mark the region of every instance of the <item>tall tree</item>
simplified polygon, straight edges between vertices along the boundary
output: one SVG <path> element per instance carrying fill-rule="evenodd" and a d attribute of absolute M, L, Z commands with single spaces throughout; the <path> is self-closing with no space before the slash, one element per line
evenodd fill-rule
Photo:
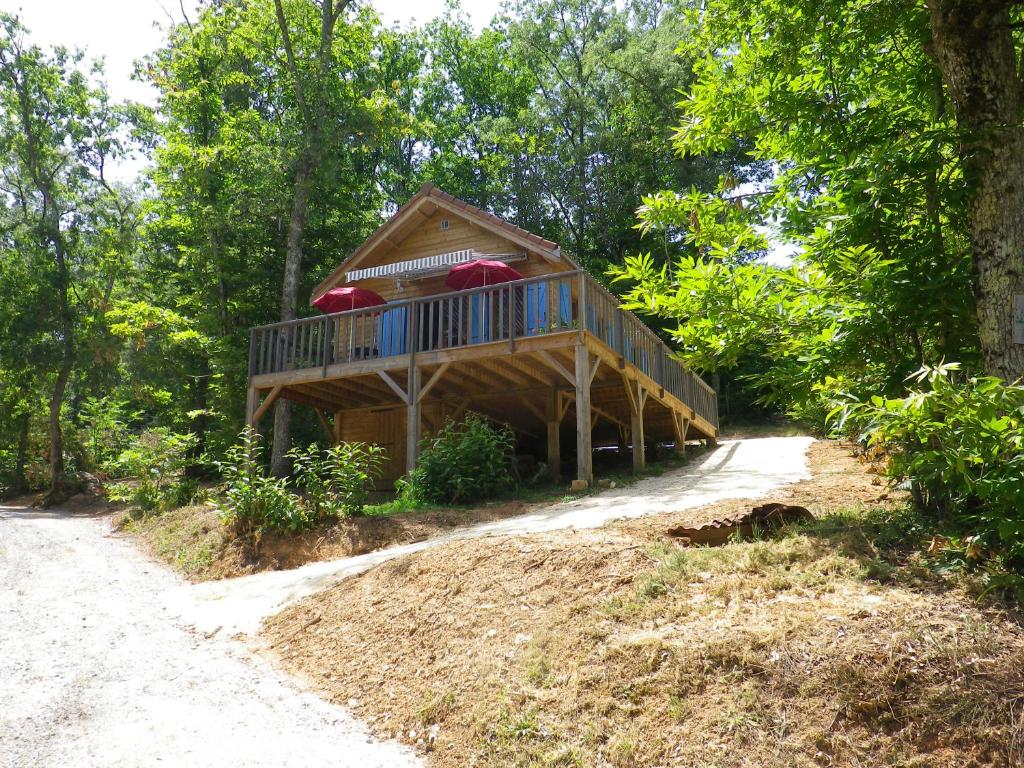
<path fill-rule="evenodd" d="M 9 14 L 0 17 L 0 143 L 6 194 L 11 198 L 15 215 L 11 258 L 23 260 L 25 276 L 39 289 L 41 331 L 36 340 L 47 348 L 45 354 L 51 376 L 48 403 L 49 464 L 51 476 L 51 499 L 58 499 L 63 492 L 64 452 L 62 412 L 69 383 L 83 348 L 83 324 L 95 309 L 93 288 L 102 274 L 102 246 L 110 228 L 133 227 L 128 204 L 106 180 L 105 167 L 118 152 L 122 113 L 110 107 L 102 86 L 94 86 L 80 68 L 81 56 L 56 47 L 50 54 L 25 42 L 26 30 Z M 98 297 L 109 296 L 110 288 L 98 290 Z"/>
<path fill-rule="evenodd" d="M 1024 208 L 1024 71 L 1024 49 L 1020 41 L 1020 2 L 1012 0 L 927 0 L 932 32 L 931 49 L 949 91 L 960 131 L 959 148 L 967 183 L 971 243 L 975 273 L 974 293 L 977 306 L 979 340 L 987 373 L 1010 382 L 1024 377 L 1024 344 L 1013 343 L 1014 296 L 1024 297 L 1024 218 L 1019 214 Z"/>
<path fill-rule="evenodd" d="M 329 125 L 332 110 L 341 106 L 336 98 L 331 98 L 334 84 L 346 80 L 339 70 L 335 49 L 336 27 L 351 0 L 301 0 L 290 21 L 281 0 L 274 0 L 275 14 L 286 57 L 286 68 L 299 116 L 300 141 L 291 168 L 291 200 L 281 301 L 281 321 L 295 320 L 300 288 L 304 240 L 311 194 L 317 172 L 333 138 L 327 134 L 341 121 L 337 119 Z M 290 468 L 286 454 L 291 446 L 291 410 L 289 401 L 281 398 L 275 408 L 272 472 L 280 475 L 287 474 Z M 298 51 L 293 43 L 292 24 L 307 24 L 310 4 L 319 11 L 319 38 L 317 46 Z"/>

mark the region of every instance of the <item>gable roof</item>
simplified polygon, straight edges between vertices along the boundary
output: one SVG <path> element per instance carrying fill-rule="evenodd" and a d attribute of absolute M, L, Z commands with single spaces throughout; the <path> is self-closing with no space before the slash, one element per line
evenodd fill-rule
<path fill-rule="evenodd" d="M 311 302 L 341 281 L 346 272 L 350 271 L 382 245 L 389 244 L 393 247 L 397 244 L 389 238 L 411 221 L 415 222 L 428 216 L 438 209 L 442 209 L 469 221 L 553 262 L 563 260 L 577 270 L 579 266 L 561 251 L 557 243 L 543 238 L 449 194 L 430 183 L 423 183 L 418 192 L 359 246 L 326 278 L 313 288 Z"/>

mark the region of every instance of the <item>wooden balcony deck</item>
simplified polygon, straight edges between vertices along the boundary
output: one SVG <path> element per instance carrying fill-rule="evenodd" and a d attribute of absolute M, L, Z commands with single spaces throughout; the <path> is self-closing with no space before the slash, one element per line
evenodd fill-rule
<path fill-rule="evenodd" d="M 635 464 L 642 467 L 644 437 L 682 442 L 688 437 L 715 439 L 719 427 L 715 392 L 672 357 L 668 347 L 633 315 L 620 309 L 616 298 L 584 272 L 563 272 L 495 286 L 393 302 L 388 305 L 258 327 L 251 330 L 249 423 L 255 426 L 278 396 L 315 407 L 338 439 L 341 419 L 390 406 L 407 408 L 406 467 L 414 466 L 425 403 L 446 403 L 451 416 L 471 405 L 507 423 L 521 434 L 546 441 L 549 459 L 558 456 L 562 420 L 571 405 L 575 412 L 579 479 L 591 480 L 590 452 L 594 443 L 633 443 Z"/>

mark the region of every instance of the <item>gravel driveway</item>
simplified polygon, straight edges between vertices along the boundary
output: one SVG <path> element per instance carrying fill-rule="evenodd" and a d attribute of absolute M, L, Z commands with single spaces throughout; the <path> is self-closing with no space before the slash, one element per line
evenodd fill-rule
<path fill-rule="evenodd" d="M 107 535 L 108 521 L 0 507 L 0 767 L 9 768 L 147 766 L 274 766 L 329 766 L 398 768 L 420 764 L 408 751 L 394 744 L 371 741 L 364 728 L 342 710 L 303 690 L 239 643 L 223 636 L 207 637 L 190 628 L 187 615 L 193 589 L 159 565 L 147 561 L 131 544 Z"/>
<path fill-rule="evenodd" d="M 696 507 L 724 499 L 762 496 L 777 487 L 808 477 L 805 454 L 811 438 L 765 438 L 727 442 L 696 464 L 627 487 L 544 508 L 528 515 L 461 529 L 440 538 L 337 561 L 193 586 L 141 555 L 129 542 L 110 536 L 107 520 L 0 507 L 0 760 L 2 768 L 86 766 L 319 766 L 400 768 L 420 764 L 416 757 L 396 743 L 376 741 L 343 710 L 308 693 L 230 636 L 256 630 L 262 619 L 298 599 L 385 560 L 455 539 L 601 526 L 610 520 Z"/>

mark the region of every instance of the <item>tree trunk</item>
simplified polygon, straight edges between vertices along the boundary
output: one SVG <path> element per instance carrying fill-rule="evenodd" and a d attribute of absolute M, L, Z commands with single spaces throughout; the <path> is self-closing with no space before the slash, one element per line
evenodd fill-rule
<path fill-rule="evenodd" d="M 306 223 L 309 199 L 316 162 L 313 148 L 307 144 L 303 150 L 294 176 L 292 204 L 286 247 L 286 260 L 283 279 L 281 310 L 281 321 L 290 321 L 296 318 L 302 259 L 302 243 Z M 290 463 L 286 455 L 291 445 L 291 413 L 290 402 L 284 398 L 279 398 L 275 407 L 274 432 L 271 463 L 271 472 L 279 477 L 290 473 Z"/>
<path fill-rule="evenodd" d="M 962 138 L 960 150 L 969 194 L 969 219 L 975 278 L 974 290 L 979 324 L 979 340 L 986 372 L 1009 382 L 1024 377 L 1024 345 L 1013 343 L 1013 296 L 1024 293 L 1024 184 L 1024 131 L 1021 124 L 1021 91 L 1010 13 L 1011 2 L 987 0 L 929 0 L 934 54 L 950 92 Z"/>
<path fill-rule="evenodd" d="M 13 490 L 17 492 L 23 492 L 27 490 L 26 466 L 30 423 L 30 414 L 26 412 L 22 414 L 20 422 L 17 455 L 14 476 L 14 485 Z"/>

